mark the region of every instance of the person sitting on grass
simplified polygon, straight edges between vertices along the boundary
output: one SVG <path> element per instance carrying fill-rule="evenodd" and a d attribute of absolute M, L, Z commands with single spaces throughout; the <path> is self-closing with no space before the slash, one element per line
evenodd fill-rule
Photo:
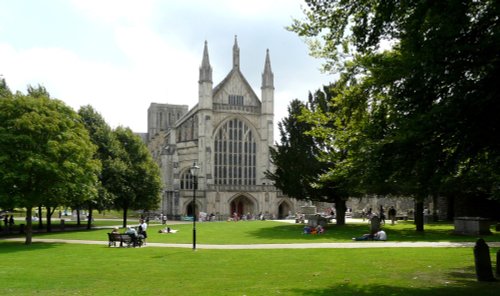
<path fill-rule="evenodd" d="M 387 239 L 387 233 L 386 235 L 385 231 L 381 230 L 379 231 L 374 234 L 374 238 L 372 239 L 379 241 L 386 241 Z"/>
<path fill-rule="evenodd" d="M 382 241 L 386 241 L 387 239 L 387 234 L 382 230 L 379 231 L 372 234 L 371 233 L 365 234 L 364 234 L 360 237 L 352 238 L 352 240 L 359 241 L 373 240 Z"/>
<path fill-rule="evenodd" d="M 324 228 L 320 225 L 318 224 L 316 228 L 316 233 L 319 234 L 323 234 L 324 232 Z"/>
<path fill-rule="evenodd" d="M 303 230 L 303 234 L 311 234 L 311 228 L 308 226 L 304 226 Z"/>
<path fill-rule="evenodd" d="M 169 227 L 164 228 L 166 229 L 161 229 L 160 228 L 159 233 L 171 233 L 171 228 Z"/>

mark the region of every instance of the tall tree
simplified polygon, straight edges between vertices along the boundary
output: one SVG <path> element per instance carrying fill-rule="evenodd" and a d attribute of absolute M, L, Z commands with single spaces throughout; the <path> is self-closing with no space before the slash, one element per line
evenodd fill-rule
<path fill-rule="evenodd" d="M 298 118 L 306 104 L 298 100 L 293 100 L 288 107 L 288 116 L 278 123 L 278 127 L 280 132 L 280 143 L 274 148 L 270 148 L 271 159 L 274 166 L 274 172 L 266 172 L 267 177 L 274 182 L 276 187 L 289 196 L 294 198 L 303 200 L 310 199 L 316 199 L 316 190 L 314 190 L 313 185 L 316 181 L 318 176 L 321 172 L 321 165 L 316 158 L 317 152 L 317 146 L 314 142 L 314 138 L 305 133 L 312 127 L 307 123 L 299 121 Z"/>
<path fill-rule="evenodd" d="M 298 100 L 292 101 L 288 109 L 289 116 L 281 121 L 278 125 L 280 130 L 281 142 L 271 149 L 271 157 L 274 167 L 274 172 L 266 172 L 267 177 L 275 182 L 275 186 L 291 197 L 298 199 L 335 203 L 337 215 L 336 222 L 340 225 L 345 224 L 346 201 L 348 196 L 340 179 L 333 181 L 322 177 L 330 168 L 332 163 L 324 158 L 324 152 L 330 148 L 324 144 L 324 138 L 317 133 L 312 133 L 315 123 L 301 119 L 304 113 L 315 111 L 322 112 L 328 111 L 331 94 L 329 86 L 323 89 L 309 95 L 307 105 Z"/>
<path fill-rule="evenodd" d="M 123 227 L 127 226 L 127 214 L 129 210 L 149 210 L 157 208 L 159 203 L 162 186 L 159 168 L 152 158 L 150 153 L 141 138 L 133 133 L 129 128 L 118 127 L 114 132 L 121 148 L 116 161 L 111 164 L 110 169 L 112 172 L 108 181 L 107 187 L 115 196 L 114 204 L 116 208 L 123 210 Z"/>
<path fill-rule="evenodd" d="M 111 168 L 113 164 L 117 159 L 119 155 L 120 147 L 115 135 L 110 127 L 105 121 L 101 114 L 99 114 L 92 106 L 88 105 L 80 108 L 78 112 L 85 126 L 89 133 L 91 140 L 97 148 L 95 158 L 99 159 L 102 164 L 102 169 L 99 175 L 98 192 L 98 198 L 89 202 L 87 205 L 89 215 L 88 216 L 87 227 L 90 228 L 91 224 L 93 208 L 94 209 L 102 210 L 111 208 L 115 197 L 108 188 L 113 171 Z"/>
<path fill-rule="evenodd" d="M 339 71 L 360 79 L 379 92 L 367 97 L 369 110 L 373 109 L 372 99 L 383 96 L 372 115 L 377 127 L 385 127 L 375 138 L 371 137 L 370 146 L 358 151 L 366 151 L 372 167 L 379 166 L 386 175 L 379 180 L 390 184 L 391 191 L 413 195 L 416 199 L 417 230 L 423 230 L 422 207 L 424 197 L 443 193 L 445 188 L 449 189 L 460 180 L 468 179 L 471 186 L 465 191 L 478 192 L 474 182 L 482 176 L 481 188 L 487 195 L 495 196 L 499 182 L 498 176 L 492 166 L 498 164 L 500 124 L 496 115 L 500 111 L 499 86 L 495 81 L 500 72 L 500 21 L 500 4 L 496 1 L 369 1 L 330 1 L 306 0 L 308 7 L 305 20 L 296 20 L 290 29 L 307 38 L 313 53 L 326 59 L 326 70 Z M 385 39 L 393 44 L 391 53 L 382 53 L 378 50 Z M 354 70 L 350 67 L 353 63 L 360 66 Z"/>
<path fill-rule="evenodd" d="M 45 96 L 35 97 L 18 93 L 0 100 L 0 195 L 3 201 L 15 206 L 25 208 L 27 221 L 26 234 L 26 244 L 31 244 L 32 232 L 32 208 L 41 205 L 47 205 L 60 204 L 69 199 L 77 197 L 82 200 L 93 198 L 96 190 L 95 185 L 100 163 L 93 159 L 95 149 L 77 113 L 60 101 Z"/>

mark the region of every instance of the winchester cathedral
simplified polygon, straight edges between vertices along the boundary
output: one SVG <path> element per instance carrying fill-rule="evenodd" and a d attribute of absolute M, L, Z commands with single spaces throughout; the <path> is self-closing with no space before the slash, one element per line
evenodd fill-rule
<path fill-rule="evenodd" d="M 178 219 L 187 216 L 208 214 L 217 220 L 227 219 L 236 213 L 239 217 L 256 217 L 263 214 L 266 218 L 282 218 L 296 211 L 299 206 L 298 202 L 282 194 L 265 176 L 265 172 L 271 168 L 269 149 L 273 146 L 274 94 L 274 79 L 268 50 L 266 51 L 261 87 L 260 99 L 245 78 L 240 69 L 240 59 L 238 43 L 235 37 L 232 53 L 232 68 L 224 79 L 214 87 L 207 43 L 205 42 L 199 74 L 198 88 L 199 92 L 198 103 L 190 109 L 185 105 L 162 104 L 152 103 L 148 110 L 148 129 L 147 138 L 148 146 L 160 168 L 164 185 L 160 210 L 171 219 Z M 196 191 L 193 190 L 195 182 L 190 170 L 194 163 L 198 166 Z M 193 205 L 193 193 L 196 193 L 196 205 Z"/>

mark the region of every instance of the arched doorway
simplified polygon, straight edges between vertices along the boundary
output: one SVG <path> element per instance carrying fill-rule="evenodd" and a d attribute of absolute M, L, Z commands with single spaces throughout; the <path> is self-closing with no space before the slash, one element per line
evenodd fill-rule
<path fill-rule="evenodd" d="M 193 201 L 192 201 L 187 205 L 186 210 L 187 217 L 188 216 L 195 217 L 199 214 L 199 210 L 198 207 L 194 208 L 193 205 Z M 196 213 L 195 211 L 196 209 Z"/>
<path fill-rule="evenodd" d="M 279 205 L 278 210 L 278 219 L 284 219 L 291 214 L 291 209 L 292 209 L 288 202 L 284 201 Z"/>
<path fill-rule="evenodd" d="M 231 217 L 236 213 L 240 218 L 244 215 L 249 215 L 247 214 L 254 215 L 258 213 L 254 213 L 256 209 L 254 201 L 248 197 L 243 195 L 240 195 L 232 200 L 230 203 L 230 213 L 229 213 Z"/>

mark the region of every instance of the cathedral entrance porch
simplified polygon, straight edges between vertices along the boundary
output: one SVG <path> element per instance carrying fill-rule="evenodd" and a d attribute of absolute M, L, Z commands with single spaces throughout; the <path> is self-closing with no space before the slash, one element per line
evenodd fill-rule
<path fill-rule="evenodd" d="M 193 204 L 192 200 L 191 202 L 187 204 L 185 213 L 187 217 L 198 217 L 199 214 L 199 210 L 198 206 L 194 207 Z"/>
<path fill-rule="evenodd" d="M 230 201 L 230 213 L 228 213 L 231 218 L 239 220 L 242 219 L 251 219 L 258 213 L 255 213 L 256 207 L 256 202 L 250 198 L 244 195 L 238 195 Z"/>

